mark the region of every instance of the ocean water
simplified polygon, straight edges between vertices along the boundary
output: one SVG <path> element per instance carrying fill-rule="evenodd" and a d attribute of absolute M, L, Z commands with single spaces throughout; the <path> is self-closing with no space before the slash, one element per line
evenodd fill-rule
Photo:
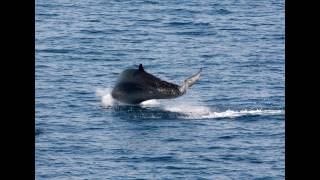
<path fill-rule="evenodd" d="M 36 146 L 35 156 L 36 179 L 166 179 L 217 179 L 222 180 L 237 179 L 285 179 L 285 157 L 285 119 L 284 20 L 284 0 L 227 0 L 223 1 L 171 0 L 134 0 L 130 1 L 114 0 L 36 0 L 35 32 L 36 56 L 35 72 L 36 130 L 35 134 Z M 119 104 L 109 95 L 120 73 L 127 68 L 137 68 L 141 62 L 147 71 L 167 81 L 179 84 L 186 78 L 203 68 L 201 79 L 187 91 L 185 95 L 176 99 L 166 100 L 151 100 L 136 106 Z"/>

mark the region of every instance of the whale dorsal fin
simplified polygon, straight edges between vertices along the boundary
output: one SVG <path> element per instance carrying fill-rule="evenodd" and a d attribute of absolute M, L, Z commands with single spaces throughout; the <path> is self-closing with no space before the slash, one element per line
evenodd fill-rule
<path fill-rule="evenodd" d="M 139 66 L 139 71 L 144 71 L 144 69 L 141 63 Z"/>

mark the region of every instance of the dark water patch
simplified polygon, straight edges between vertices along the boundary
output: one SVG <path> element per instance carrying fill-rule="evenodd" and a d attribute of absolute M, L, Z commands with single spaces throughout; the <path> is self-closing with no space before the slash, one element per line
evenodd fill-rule
<path fill-rule="evenodd" d="M 265 176 L 263 177 L 256 177 L 253 179 L 258 180 L 272 180 L 275 178 L 271 176 Z M 283 175 L 281 178 L 281 179 L 285 179 Z M 280 178 L 280 177 L 279 176 L 279 178 Z"/>
<path fill-rule="evenodd" d="M 207 149 L 212 150 L 223 149 L 223 147 L 217 146 L 210 146 L 208 147 L 207 148 Z"/>
<path fill-rule="evenodd" d="M 161 156 L 157 157 L 144 157 L 142 158 L 144 162 L 167 162 L 165 163 L 170 162 L 175 162 L 173 163 L 178 162 L 182 161 L 178 159 L 171 156 Z"/>
<path fill-rule="evenodd" d="M 84 20 L 84 22 L 102 22 L 100 20 L 96 19 L 88 19 Z"/>
<path fill-rule="evenodd" d="M 126 162 L 143 163 L 175 163 L 180 162 L 182 161 L 178 159 L 170 156 L 163 156 L 151 157 L 147 156 L 139 157 L 128 157 L 124 156 L 126 157 L 113 158 L 113 161 L 120 162 Z"/>
<path fill-rule="evenodd" d="M 80 30 L 80 33 L 89 34 L 103 34 L 107 31 L 100 30 L 88 29 L 87 29 Z"/>
<path fill-rule="evenodd" d="M 189 165 L 191 166 L 180 166 L 174 165 L 176 166 L 172 165 L 168 165 L 170 166 L 166 166 L 163 168 L 170 170 L 182 170 L 197 171 L 205 170 L 208 168 L 206 167 L 200 167 Z"/>
<path fill-rule="evenodd" d="M 185 167 L 171 166 L 165 166 L 165 169 L 172 170 L 181 170 L 190 169 Z"/>
<path fill-rule="evenodd" d="M 38 136 L 44 132 L 40 129 L 38 128 L 37 128 L 35 130 L 35 136 Z"/>
<path fill-rule="evenodd" d="M 215 162 L 217 161 L 213 159 L 215 158 L 209 159 L 211 158 L 202 158 L 199 160 L 206 162 L 211 162 L 209 163 L 214 162 Z"/>
<path fill-rule="evenodd" d="M 162 141 L 167 142 L 174 142 L 172 143 L 181 142 L 189 142 L 194 141 L 192 139 L 188 139 L 176 138 L 173 137 L 165 139 Z"/>
<path fill-rule="evenodd" d="M 37 64 L 36 63 L 35 68 L 44 69 L 51 67 L 49 65 L 41 64 Z"/>
<path fill-rule="evenodd" d="M 227 15 L 232 14 L 232 11 L 225 9 L 218 9 L 214 11 L 213 10 L 212 14 L 221 15 Z"/>
<path fill-rule="evenodd" d="M 41 16 L 46 18 L 49 17 L 55 17 L 59 16 L 59 14 L 55 14 L 51 13 L 53 14 L 43 13 L 36 13 L 36 16 Z"/>
<path fill-rule="evenodd" d="M 236 28 L 219 28 L 218 31 L 246 31 L 246 29 Z"/>
<path fill-rule="evenodd" d="M 75 51 L 76 50 L 68 49 L 45 49 L 39 50 L 40 49 L 36 50 L 36 52 L 45 53 L 61 54 L 67 54 Z"/>
<path fill-rule="evenodd" d="M 244 122 L 248 122 L 263 121 L 268 120 L 270 118 L 275 119 L 277 117 L 283 117 L 283 115 L 275 114 L 276 115 L 271 115 L 255 114 L 247 114 L 249 115 L 244 115 L 239 117 L 233 118 L 236 120 Z"/>
<path fill-rule="evenodd" d="M 211 24 L 210 23 L 202 22 L 195 22 L 189 21 L 185 22 L 173 21 L 174 22 L 164 23 L 164 24 L 170 27 L 190 27 L 203 28 L 207 28 L 211 26 Z"/>
<path fill-rule="evenodd" d="M 272 39 L 279 40 L 284 40 L 285 38 L 286 37 L 282 34 L 276 34 L 272 36 L 274 38 Z"/>
<path fill-rule="evenodd" d="M 190 22 L 171 22 L 166 24 L 169 26 L 182 26 L 191 25 L 194 23 Z"/>
<path fill-rule="evenodd" d="M 128 31 L 129 30 L 123 29 L 105 29 L 101 30 L 91 29 L 82 29 L 78 31 L 80 32 L 80 33 L 88 35 L 101 35 L 103 37 L 102 35 L 115 35 L 124 33 Z"/>
<path fill-rule="evenodd" d="M 193 23 L 194 26 L 203 27 L 207 27 L 211 26 L 211 24 L 207 22 L 197 22 Z"/>
<path fill-rule="evenodd" d="M 149 4 L 156 5 L 160 4 L 160 2 L 156 0 L 143 0 L 143 4 Z"/>
<path fill-rule="evenodd" d="M 161 22 L 163 20 L 160 18 L 156 18 L 152 19 L 140 19 L 136 20 L 138 26 L 139 23 L 139 25 L 144 24 L 153 23 L 157 22 Z"/>
<path fill-rule="evenodd" d="M 105 74 L 95 74 L 94 77 L 105 77 L 107 75 Z M 117 73 L 111 73 L 114 74 L 119 74 Z"/>
<path fill-rule="evenodd" d="M 234 135 L 226 135 L 224 136 L 220 136 L 219 139 L 227 140 L 236 138 L 236 136 Z"/>
<path fill-rule="evenodd" d="M 149 49 L 145 49 L 131 48 L 133 49 L 128 49 L 126 50 L 130 53 L 134 53 L 132 52 L 137 53 L 147 53 L 151 51 Z"/>
<path fill-rule="evenodd" d="M 241 161 L 251 163 L 259 164 L 263 163 L 262 161 L 254 157 L 246 156 L 248 155 L 244 156 L 246 155 L 240 155 L 228 154 L 220 158 L 223 160 L 230 161 Z"/>
<path fill-rule="evenodd" d="M 95 40 L 97 38 L 93 37 L 78 37 L 74 39 L 79 40 L 82 42 L 85 41 L 90 41 L 91 42 Z"/>
<path fill-rule="evenodd" d="M 77 54 L 86 55 L 104 55 L 104 52 L 96 51 L 92 50 L 94 51 L 90 50 L 92 51 L 80 50 L 76 52 Z"/>
<path fill-rule="evenodd" d="M 88 91 L 80 90 L 76 90 L 78 91 L 73 91 L 72 94 L 79 95 L 88 95 L 92 96 L 92 92 Z"/>
<path fill-rule="evenodd" d="M 258 27 L 265 26 L 271 27 L 275 25 L 276 24 L 266 23 L 247 23 L 246 25 L 254 27 Z"/>
<path fill-rule="evenodd" d="M 211 54 L 205 54 L 200 56 L 203 58 L 212 58 L 216 56 L 217 55 Z M 212 62 L 209 64 L 214 65 L 214 64 L 218 65 L 218 63 L 216 62 Z"/>
<path fill-rule="evenodd" d="M 93 131 L 102 130 L 105 128 L 101 127 L 89 127 L 87 128 L 82 129 L 85 131 Z"/>
<path fill-rule="evenodd" d="M 164 10 L 163 11 L 165 12 L 172 15 L 176 15 L 186 17 L 200 13 L 202 11 L 188 9 L 186 8 L 168 8 Z"/>
<path fill-rule="evenodd" d="M 216 32 L 208 31 L 181 31 L 183 32 L 178 32 L 174 33 L 177 35 L 190 36 L 209 36 L 216 35 Z"/>

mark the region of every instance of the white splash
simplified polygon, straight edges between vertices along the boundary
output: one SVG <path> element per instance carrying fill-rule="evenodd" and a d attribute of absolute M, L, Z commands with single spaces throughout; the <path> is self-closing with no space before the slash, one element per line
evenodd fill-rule
<path fill-rule="evenodd" d="M 111 89 L 108 88 L 104 89 L 100 89 L 99 87 L 96 91 L 96 96 L 102 97 L 101 98 L 101 102 L 103 106 L 108 107 L 115 106 L 113 105 L 118 104 L 118 101 L 114 99 L 111 95 Z"/>
<path fill-rule="evenodd" d="M 113 91 L 109 88 L 100 88 L 96 89 L 96 96 L 101 97 L 101 102 L 104 107 L 120 106 L 123 105 L 129 105 L 131 104 L 122 103 L 115 99 L 111 96 L 111 91 Z M 140 104 L 138 104 L 142 107 L 155 107 L 160 105 L 160 102 L 154 99 L 149 100 L 145 101 Z"/>
<path fill-rule="evenodd" d="M 255 115 L 275 115 L 284 114 L 284 110 L 264 110 L 260 109 L 252 110 L 241 110 L 237 111 L 233 110 L 228 110 L 220 112 L 214 110 L 206 106 L 196 105 L 191 105 L 188 103 L 174 104 L 173 103 L 167 104 L 168 103 L 162 104 L 159 100 L 151 99 L 153 100 L 144 101 L 139 105 L 143 108 L 154 107 L 159 108 L 165 111 L 170 112 L 175 112 L 180 113 L 185 116 L 181 118 L 192 119 L 200 119 L 223 118 L 233 118 L 242 116 Z M 111 95 L 111 88 L 105 88 L 103 89 L 99 88 L 95 91 L 97 96 L 101 97 L 101 102 L 104 107 L 109 107 L 123 105 L 129 105 L 127 104 L 121 103 L 115 99 Z"/>
<path fill-rule="evenodd" d="M 263 110 L 259 109 L 255 110 L 242 110 L 236 111 L 232 110 L 228 110 L 220 112 L 217 112 L 213 110 L 208 107 L 202 106 L 189 106 L 183 105 L 185 106 L 180 105 L 182 106 L 166 106 L 163 108 L 167 111 L 180 113 L 186 115 L 186 118 L 191 119 L 198 119 L 219 118 L 233 118 L 241 116 L 254 115 L 277 115 L 282 114 L 285 112 L 282 110 Z"/>
<path fill-rule="evenodd" d="M 143 107 L 156 107 L 160 105 L 160 102 L 158 100 L 152 99 L 151 100 L 143 101 L 140 105 Z"/>

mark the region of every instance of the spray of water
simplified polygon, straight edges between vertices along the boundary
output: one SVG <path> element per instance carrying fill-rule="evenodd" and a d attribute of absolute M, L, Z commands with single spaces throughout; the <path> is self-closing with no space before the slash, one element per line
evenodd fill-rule
<path fill-rule="evenodd" d="M 98 88 L 96 91 L 96 96 L 102 97 L 101 98 L 101 104 L 105 107 L 111 107 L 118 104 L 117 100 L 113 99 L 111 95 L 111 89 L 108 88 L 104 89 Z"/>
<path fill-rule="evenodd" d="M 198 105 L 192 105 L 187 103 L 179 104 L 169 104 L 161 103 L 157 100 L 149 100 L 141 103 L 140 106 L 144 108 L 147 107 L 156 107 L 169 112 L 176 112 L 185 115 L 184 118 L 191 119 L 200 119 L 223 118 L 231 118 L 243 116 L 254 115 L 275 115 L 284 114 L 284 110 L 264 110 L 260 109 L 252 110 L 241 110 L 237 111 L 233 110 L 227 110 L 222 112 L 218 112 L 206 106 Z M 107 88 L 108 89 L 97 89 L 95 94 L 101 98 L 101 104 L 105 107 L 120 106 L 124 104 L 112 98 L 111 93 L 111 89 Z"/>

